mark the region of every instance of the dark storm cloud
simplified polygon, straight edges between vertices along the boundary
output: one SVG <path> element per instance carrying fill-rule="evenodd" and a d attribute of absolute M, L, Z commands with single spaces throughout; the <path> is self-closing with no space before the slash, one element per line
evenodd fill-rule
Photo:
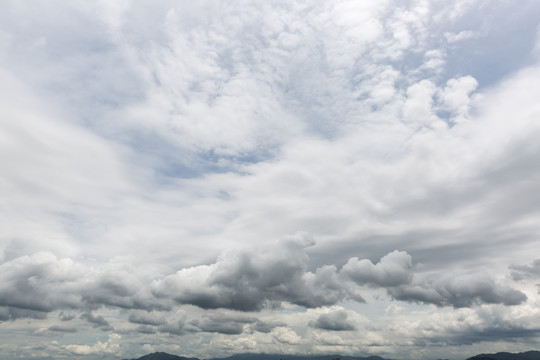
<path fill-rule="evenodd" d="M 520 266 L 516 265 L 510 266 L 510 270 L 511 270 L 510 274 L 513 279 L 517 281 L 533 277 L 535 278 L 540 277 L 540 259 L 536 259 L 531 265 L 524 265 Z"/>
<path fill-rule="evenodd" d="M 316 328 L 324 330 L 335 331 L 350 331 L 355 330 L 354 324 L 348 320 L 347 321 L 348 316 L 346 310 L 339 310 L 329 313 L 325 314 L 321 314 L 317 320 L 310 322 L 310 326 Z"/>
<path fill-rule="evenodd" d="M 431 278 L 417 284 L 403 285 L 387 289 L 388 293 L 396 300 L 434 304 L 441 307 L 446 306 L 451 306 L 455 308 L 470 307 L 479 304 L 494 304 L 517 305 L 527 300 L 527 296 L 523 293 L 507 286 L 496 283 L 493 279 L 487 277 L 477 276 L 464 276 L 450 277 L 446 276 L 441 278 Z"/>

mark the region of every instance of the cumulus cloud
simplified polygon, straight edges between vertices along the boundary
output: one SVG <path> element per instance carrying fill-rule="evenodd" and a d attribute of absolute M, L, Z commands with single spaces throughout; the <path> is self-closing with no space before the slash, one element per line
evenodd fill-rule
<path fill-rule="evenodd" d="M 348 313 L 344 310 L 337 310 L 325 314 L 321 314 L 317 320 L 313 322 L 310 322 L 310 326 L 320 329 L 324 330 L 335 331 L 351 331 L 356 329 L 353 323 L 348 319 Z"/>
<path fill-rule="evenodd" d="M 270 333 L 274 328 L 286 326 L 287 325 L 283 322 L 275 322 L 277 321 L 270 322 L 258 320 L 255 323 L 250 325 L 249 328 L 251 331 L 255 331 L 263 333 Z"/>
<path fill-rule="evenodd" d="M 279 343 L 281 343 L 291 345 L 297 345 L 301 343 L 302 339 L 294 330 L 287 327 L 278 327 L 273 330 L 272 331 L 271 333 L 274 339 Z"/>
<path fill-rule="evenodd" d="M 29 256 L 25 256 L 0 264 L 0 305 L 26 310 L 42 312 L 48 312 L 60 308 L 75 308 L 81 305 L 78 297 L 80 289 L 79 279 L 84 278 L 85 274 L 84 268 L 69 259 L 57 259 L 52 253 L 39 253 Z"/>
<path fill-rule="evenodd" d="M 93 326 L 101 329 L 105 331 L 113 330 L 112 326 L 109 323 L 102 315 L 98 315 L 96 316 L 89 312 L 90 313 L 85 313 L 80 316 L 80 318 L 87 321 L 93 325 Z"/>
<path fill-rule="evenodd" d="M 66 350 L 75 355 L 106 354 L 115 354 L 120 350 L 120 346 L 119 342 L 121 338 L 121 336 L 117 334 L 111 334 L 106 342 L 98 341 L 93 345 L 85 345 L 71 344 L 64 347 Z"/>
<path fill-rule="evenodd" d="M 22 256 L 0 264 L 0 306 L 6 307 L 6 317 L 12 318 L 25 316 L 34 317 L 56 310 L 89 310 L 104 307 L 132 309 L 165 309 L 170 306 L 162 301 L 153 297 L 147 285 L 146 287 L 133 271 L 128 271 L 119 264 L 112 263 L 98 268 L 89 268 L 68 258 L 58 258 L 50 252 L 42 252 L 27 256 Z M 71 313 L 62 313 L 58 316 L 63 320 L 70 320 L 75 316 Z M 84 317 L 90 322 L 93 318 L 89 311 Z"/>
<path fill-rule="evenodd" d="M 406 252 L 396 250 L 382 257 L 377 264 L 373 264 L 370 260 L 366 259 L 360 260 L 356 257 L 349 259 L 342 269 L 342 273 L 360 285 L 367 285 L 383 287 L 400 285 L 409 283 L 412 279 L 413 271 L 412 257 Z"/>
<path fill-rule="evenodd" d="M 529 265 L 514 265 L 510 266 L 510 270 L 511 270 L 510 274 L 513 279 L 517 281 L 522 280 L 528 278 L 536 278 L 540 277 L 540 259 L 536 259 Z"/>
<path fill-rule="evenodd" d="M 156 280 L 152 285 L 152 292 L 159 297 L 171 298 L 180 303 L 193 304 L 205 309 L 224 308 L 245 311 L 254 311 L 262 309 L 268 301 L 286 301 L 303 306 L 312 307 L 333 304 L 346 296 L 347 291 L 338 280 L 335 266 L 322 267 L 313 272 L 307 271 L 308 257 L 303 248 L 314 243 L 306 234 L 293 241 L 288 240 L 281 243 L 279 247 L 271 251 L 244 251 L 228 252 L 219 257 L 216 263 L 181 270 L 160 280 Z"/>
<path fill-rule="evenodd" d="M 438 306 L 451 306 L 455 308 L 469 307 L 480 304 L 493 304 L 518 305 L 527 300 L 527 296 L 523 292 L 495 282 L 492 278 L 486 276 L 470 275 L 449 277 L 447 274 L 440 277 L 427 279 L 421 282 L 407 285 L 402 285 L 387 289 L 388 293 L 396 300 L 434 304 Z"/>

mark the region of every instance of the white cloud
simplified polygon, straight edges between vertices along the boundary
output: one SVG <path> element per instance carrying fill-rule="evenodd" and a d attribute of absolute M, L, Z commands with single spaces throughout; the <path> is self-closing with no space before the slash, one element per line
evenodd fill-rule
<path fill-rule="evenodd" d="M 71 353 L 76 355 L 105 354 L 116 354 L 120 348 L 119 342 L 121 338 L 121 336 L 117 334 L 111 334 L 106 342 L 99 341 L 92 345 L 79 345 L 75 344 L 67 345 L 66 344 L 65 349 Z"/>
<path fill-rule="evenodd" d="M 539 216 L 538 208 L 538 65 L 508 74 L 506 57 L 512 44 L 495 39 L 510 3 L 487 1 L 414 1 L 408 3 L 339 1 L 333 3 L 157 2 L 151 6 L 131 2 L 15 5 L 9 2 L 0 16 L 0 216 L 0 269 L 0 337 L 18 345 L 0 343 L 2 353 L 12 358 L 40 352 L 13 334 L 63 335 L 72 345 L 47 344 L 44 349 L 98 357 L 104 352 L 130 358 L 117 338 L 105 342 L 101 335 L 114 330 L 123 334 L 122 342 L 141 352 L 163 347 L 200 356 L 205 350 L 217 356 L 235 351 L 367 353 L 434 358 L 436 344 L 450 346 L 453 358 L 464 358 L 463 343 L 480 350 L 489 338 L 500 349 L 506 335 L 518 344 L 533 344 L 539 333 L 533 323 L 538 293 L 534 283 Z M 529 2 L 511 14 L 525 23 L 536 22 Z"/>

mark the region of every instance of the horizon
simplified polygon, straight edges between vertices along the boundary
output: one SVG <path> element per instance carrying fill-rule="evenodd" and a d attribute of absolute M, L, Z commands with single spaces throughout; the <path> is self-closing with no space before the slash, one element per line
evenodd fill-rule
<path fill-rule="evenodd" d="M 277 1 L 71 1 L 4 2 L 0 18 L 0 359 L 127 359 L 157 350 L 205 359 L 244 353 L 375 355 L 392 359 L 464 359 L 475 354 L 540 350 L 540 52 L 540 1 L 485 0 Z"/>

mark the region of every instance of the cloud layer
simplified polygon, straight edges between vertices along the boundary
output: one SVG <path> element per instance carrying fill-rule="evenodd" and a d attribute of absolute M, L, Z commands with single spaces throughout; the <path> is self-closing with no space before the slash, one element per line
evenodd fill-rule
<path fill-rule="evenodd" d="M 540 6 L 537 1 L 507 2 L 480 0 L 450 2 L 434 0 L 360 2 L 343 0 L 310 4 L 295 1 L 155 2 L 151 5 L 131 1 L 53 2 L 26 4 L 6 0 L 0 20 L 0 359 L 79 356 L 91 360 L 105 357 L 134 358 L 145 352 L 162 351 L 208 358 L 243 352 L 383 355 L 392 358 L 463 358 L 487 350 L 519 351 L 539 346 L 539 209 L 540 155 L 538 33 Z"/>

